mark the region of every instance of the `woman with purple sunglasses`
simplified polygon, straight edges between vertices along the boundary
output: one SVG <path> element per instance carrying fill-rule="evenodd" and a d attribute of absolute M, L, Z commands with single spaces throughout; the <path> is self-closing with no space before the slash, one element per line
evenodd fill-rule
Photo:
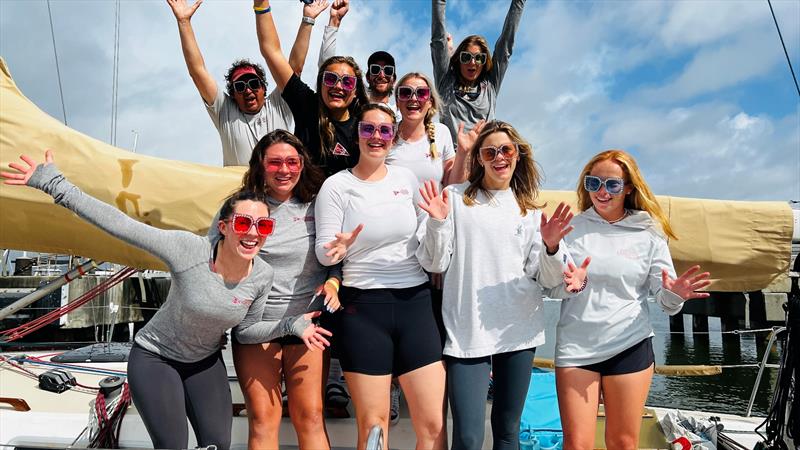
<path fill-rule="evenodd" d="M 395 139 L 395 115 L 386 105 L 369 104 L 357 116 L 360 153 L 358 163 L 351 169 L 337 173 L 326 180 L 318 195 L 315 209 L 317 221 L 316 255 L 320 262 L 327 266 L 342 263 L 343 280 L 339 295 L 343 308 L 337 335 L 341 363 L 355 406 L 358 429 L 358 448 L 363 449 L 370 429 L 379 424 L 387 436 L 390 404 L 390 387 L 392 376 L 396 376 L 405 394 L 417 440 L 417 448 L 438 450 L 447 447 L 444 423 L 445 370 L 442 361 L 441 338 L 432 307 L 428 278 L 415 256 L 418 240 L 416 233 L 422 215 L 416 205 L 418 181 L 411 171 L 403 167 L 386 165 L 385 159 Z"/>
<path fill-rule="evenodd" d="M 448 35 L 445 24 L 446 0 L 432 0 L 432 14 L 431 55 L 437 89 L 442 98 L 442 107 L 439 114 L 442 122 L 449 128 L 453 138 L 465 128 L 471 129 L 481 120 L 494 121 L 496 100 L 511 56 L 516 32 L 525 6 L 525 0 L 512 0 L 500 36 L 496 42 L 493 54 L 489 52 L 488 44 L 485 38 L 479 35 L 472 35 L 465 38 L 451 54 L 448 50 Z"/>
<path fill-rule="evenodd" d="M 273 18 L 269 0 L 254 0 L 257 33 L 261 52 L 266 61 L 278 89 L 289 106 L 295 119 L 295 134 L 309 150 L 313 163 L 321 167 L 327 176 L 355 165 L 358 160 L 359 150 L 355 137 L 356 121 L 355 116 L 360 107 L 368 103 L 362 72 L 352 57 L 336 56 L 329 58 L 321 65 L 318 73 L 315 92 L 297 76 L 283 54 Z M 331 9 L 341 15 L 347 12 L 347 0 L 336 0 Z"/>

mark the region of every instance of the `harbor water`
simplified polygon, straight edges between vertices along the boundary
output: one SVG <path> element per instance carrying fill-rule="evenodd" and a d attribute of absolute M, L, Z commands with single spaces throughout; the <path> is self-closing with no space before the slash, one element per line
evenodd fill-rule
<path fill-rule="evenodd" d="M 669 318 L 655 303 L 650 303 L 651 322 L 654 330 L 653 346 L 657 365 L 717 365 L 726 366 L 754 364 L 760 362 L 767 343 L 769 332 L 733 334 L 721 334 L 718 318 L 709 318 L 709 332 L 702 334 L 692 334 L 691 316 L 685 316 L 685 333 L 671 333 L 669 329 Z M 722 374 L 706 376 L 654 376 L 647 404 L 654 406 L 744 415 L 758 372 L 756 366 L 755 367 L 723 368 Z M 770 405 L 777 375 L 777 369 L 765 369 L 751 414 L 755 416 L 765 416 Z M 554 352 L 555 328 L 559 315 L 560 302 L 547 300 L 545 304 L 546 323 L 551 325 L 546 330 L 546 344 L 537 350 L 537 357 L 552 358 Z M 767 363 L 779 364 L 780 346 L 774 344 Z"/>

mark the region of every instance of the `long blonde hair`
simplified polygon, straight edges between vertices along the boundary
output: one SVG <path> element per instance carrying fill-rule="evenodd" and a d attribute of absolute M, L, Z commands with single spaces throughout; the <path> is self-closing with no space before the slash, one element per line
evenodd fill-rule
<path fill-rule="evenodd" d="M 478 191 L 483 191 L 485 195 L 491 196 L 489 192 L 483 187 L 482 182 L 485 175 L 485 169 L 480 163 L 479 151 L 485 139 L 493 133 L 504 132 L 518 147 L 518 160 L 510 184 L 522 216 L 526 215 L 528 210 L 539 209 L 546 206 L 537 204 L 537 200 L 540 189 L 542 177 L 533 158 L 533 149 L 510 124 L 500 121 L 487 122 L 469 152 L 470 164 L 471 169 L 468 178 L 469 185 L 465 191 L 463 198 L 464 203 L 468 206 L 474 205 Z"/>
<path fill-rule="evenodd" d="M 584 187 L 584 177 L 589 175 L 595 164 L 604 161 L 611 161 L 619 165 L 624 173 L 624 184 L 632 187 L 632 191 L 625 196 L 624 207 L 628 209 L 645 211 L 661 225 L 663 231 L 669 238 L 678 239 L 670 225 L 669 220 L 645 181 L 635 160 L 629 153 L 618 149 L 610 149 L 602 152 L 594 156 L 583 169 L 578 180 L 577 191 L 579 210 L 584 211 L 592 207 L 592 202 L 589 194 Z"/>
<path fill-rule="evenodd" d="M 414 78 L 418 78 L 424 81 L 431 92 L 430 100 L 430 106 L 423 120 L 427 137 L 430 147 L 431 158 L 435 160 L 438 156 L 435 140 L 436 136 L 435 131 L 435 124 L 432 120 L 438 111 L 441 100 L 431 80 L 426 75 L 419 72 L 410 72 L 401 77 L 396 84 L 398 88 L 410 79 Z M 395 90 L 395 101 L 399 104 L 399 98 L 397 98 L 397 93 Z"/>

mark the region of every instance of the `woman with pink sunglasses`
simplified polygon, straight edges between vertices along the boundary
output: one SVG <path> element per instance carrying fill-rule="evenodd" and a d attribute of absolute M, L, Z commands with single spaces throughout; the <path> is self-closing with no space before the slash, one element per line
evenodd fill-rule
<path fill-rule="evenodd" d="M 432 308 L 428 279 L 415 256 L 418 240 L 416 234 L 421 215 L 416 206 L 417 178 L 405 167 L 387 165 L 385 160 L 395 139 L 395 115 L 384 105 L 370 104 L 358 115 L 359 162 L 352 168 L 329 177 L 322 186 L 316 202 L 317 230 L 316 253 L 320 262 L 327 266 L 342 263 L 343 278 L 340 298 L 344 308 L 340 316 L 336 345 L 340 347 L 340 360 L 355 406 L 358 429 L 358 449 L 364 449 L 370 428 L 379 424 L 387 436 L 391 378 L 396 376 L 406 396 L 417 441 L 417 448 L 443 449 L 447 446 L 443 415 L 445 378 L 440 334 Z"/>
<path fill-rule="evenodd" d="M 432 0 L 432 13 L 431 56 L 436 87 L 442 98 L 442 107 L 439 114 L 442 122 L 448 127 L 454 137 L 465 128 L 470 131 L 480 120 L 494 121 L 497 97 L 511 56 L 515 37 L 524 8 L 526 0 L 512 0 L 501 32 L 495 44 L 494 52 L 490 54 L 488 44 L 485 38 L 479 35 L 468 35 L 452 53 L 448 51 L 448 36 L 445 23 L 446 0 Z"/>
<path fill-rule="evenodd" d="M 338 266 L 329 269 L 318 262 L 314 250 L 316 236 L 314 202 L 324 177 L 322 171 L 312 163 L 303 143 L 288 131 L 277 129 L 264 136 L 253 149 L 248 170 L 242 179 L 242 188 L 265 194 L 270 208 L 270 213 L 281 233 L 270 239 L 269 245 L 262 248 L 258 255 L 274 269 L 275 276 L 261 320 L 272 327 L 272 333 L 243 331 L 237 334 L 233 346 L 233 356 L 238 379 L 245 399 L 249 427 L 248 448 L 278 448 L 282 405 L 281 380 L 285 381 L 289 413 L 301 448 L 327 449 L 329 445 L 323 418 L 322 384 L 323 380 L 323 354 L 296 336 L 286 335 L 285 326 L 309 311 L 323 309 L 325 314 L 337 312 L 340 307 L 337 293 L 341 277 Z M 319 301 L 309 304 L 316 295 Z M 211 234 L 219 234 L 212 228 Z"/>
<path fill-rule="evenodd" d="M 260 321 L 273 279 L 273 269 L 256 256 L 274 227 L 265 195 L 251 191 L 239 191 L 225 200 L 217 226 L 221 238 L 213 240 L 184 231 L 158 229 L 136 221 L 115 208 L 84 193 L 64 177 L 53 163 L 52 152 L 45 152 L 45 163 L 37 165 L 33 159 L 25 155 L 21 157 L 26 164 L 10 163 L 13 172 L 0 172 L 7 185 L 28 185 L 51 195 L 57 203 L 113 236 L 148 252 L 162 260 L 171 271 L 172 281 L 166 301 L 156 314 L 137 334 L 129 357 L 127 378 L 134 402 L 156 448 L 188 448 L 188 419 L 191 424 L 199 445 L 228 449 L 231 441 L 231 395 L 221 351 L 226 330 L 234 326 L 234 333 L 262 333 L 267 325 Z M 285 332 L 301 336 L 308 346 L 325 347 L 327 333 L 311 324 L 312 314 L 304 314 L 284 326 Z"/>
<path fill-rule="evenodd" d="M 297 76 L 283 54 L 275 25 L 269 0 L 254 0 L 254 8 L 256 15 L 256 26 L 260 49 L 279 90 L 290 108 L 295 119 L 295 134 L 304 144 L 311 154 L 312 162 L 323 169 L 326 177 L 352 166 L 358 161 L 359 149 L 354 137 L 356 129 L 356 114 L 362 105 L 368 104 L 362 73 L 357 63 L 351 57 L 335 56 L 327 59 L 320 67 L 317 77 L 315 92 Z M 331 6 L 341 14 L 346 13 L 347 0 L 338 0 Z"/>

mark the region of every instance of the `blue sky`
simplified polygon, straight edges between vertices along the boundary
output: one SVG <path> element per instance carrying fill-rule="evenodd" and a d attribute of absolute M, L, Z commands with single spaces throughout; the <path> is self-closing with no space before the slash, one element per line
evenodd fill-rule
<path fill-rule="evenodd" d="M 497 117 L 514 124 L 535 147 L 535 156 L 546 174 L 546 189 L 573 189 L 580 169 L 593 154 L 608 148 L 624 148 L 636 156 L 655 192 L 666 195 L 741 200 L 800 200 L 800 105 L 766 1 L 528 1 L 510 66 L 498 101 Z M 174 17 L 163 0 L 122 1 L 117 146 L 131 149 L 134 129 L 139 134 L 138 153 L 220 166 L 221 152 L 218 136 L 187 73 L 181 53 Z M 100 140 L 109 141 L 114 31 L 114 2 L 55 0 L 51 1 L 68 125 Z M 338 49 L 363 63 L 373 50 L 386 49 L 396 56 L 399 73 L 415 70 L 430 73 L 430 2 L 426 0 L 354 0 L 340 31 Z M 21 90 L 41 108 L 58 119 L 62 117 L 46 2 L 34 0 L 1 0 L 0 5 L 0 51 Z M 231 61 L 242 56 L 260 62 L 250 2 L 206 0 L 192 20 L 207 66 L 219 83 Z M 493 45 L 509 5 L 507 0 L 449 0 L 448 28 L 457 42 L 469 34 L 483 34 Z M 793 0 L 772 1 L 796 72 L 800 69 L 800 2 Z M 297 0 L 272 1 L 283 47 L 287 54 L 300 21 L 301 5 Z M 312 80 L 326 11 L 316 25 L 303 79 Z"/>

